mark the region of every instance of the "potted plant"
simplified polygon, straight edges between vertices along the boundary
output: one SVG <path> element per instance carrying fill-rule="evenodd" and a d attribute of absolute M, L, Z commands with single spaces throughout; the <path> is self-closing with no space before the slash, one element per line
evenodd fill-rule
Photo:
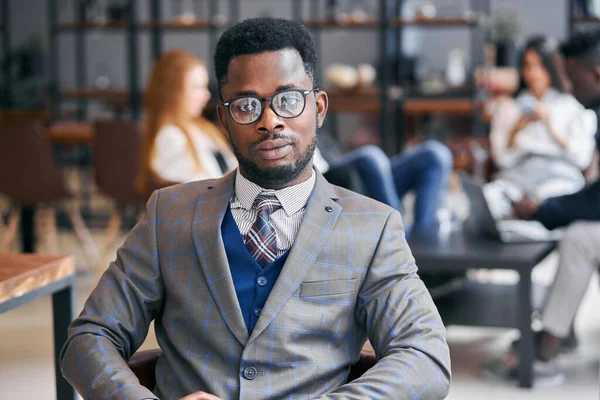
<path fill-rule="evenodd" d="M 496 48 L 496 65 L 503 67 L 515 67 L 517 63 L 517 45 L 521 39 L 522 31 L 522 22 L 519 13 L 513 10 L 500 9 L 492 15 L 488 25 L 487 36 L 488 42 L 493 43 Z"/>

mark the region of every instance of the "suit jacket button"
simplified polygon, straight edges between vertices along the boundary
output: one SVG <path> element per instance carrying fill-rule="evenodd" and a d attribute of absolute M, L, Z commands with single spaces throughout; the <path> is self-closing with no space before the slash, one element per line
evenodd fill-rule
<path fill-rule="evenodd" d="M 252 380 L 256 378 L 257 374 L 257 372 L 256 368 L 252 367 L 246 367 L 243 372 L 244 377 L 249 380 Z"/>
<path fill-rule="evenodd" d="M 326 206 L 325 209 L 327 212 L 332 212 L 333 210 L 334 209 L 330 206 Z"/>
<path fill-rule="evenodd" d="M 261 276 L 257 279 L 257 283 L 260 287 L 264 287 L 268 282 L 267 278 L 263 276 Z"/>

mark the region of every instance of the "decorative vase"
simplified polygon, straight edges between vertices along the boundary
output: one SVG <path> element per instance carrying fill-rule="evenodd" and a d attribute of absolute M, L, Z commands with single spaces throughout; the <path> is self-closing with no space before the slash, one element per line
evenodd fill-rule
<path fill-rule="evenodd" d="M 511 43 L 500 43 L 496 45 L 496 66 L 501 67 L 516 67 L 517 65 L 518 54 L 516 45 Z"/>

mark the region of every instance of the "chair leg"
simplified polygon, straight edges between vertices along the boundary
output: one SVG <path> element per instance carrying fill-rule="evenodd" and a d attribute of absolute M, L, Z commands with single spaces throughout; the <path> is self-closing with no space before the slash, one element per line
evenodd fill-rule
<path fill-rule="evenodd" d="M 90 266 L 96 265 L 100 259 L 97 248 L 89 231 L 83 220 L 79 211 L 72 206 L 67 206 L 69 218 L 73 226 L 76 235 L 83 249 L 86 258 Z"/>
<path fill-rule="evenodd" d="M 45 245 L 46 243 L 46 251 L 51 254 L 55 254 L 59 252 L 58 245 L 57 231 L 56 214 L 56 210 L 52 207 L 48 207 L 45 211 L 44 219 L 46 232 Z"/>
<path fill-rule="evenodd" d="M 35 226 L 37 241 L 37 245 L 35 251 L 39 253 L 55 254 L 58 253 L 57 230 L 55 209 L 51 206 L 47 205 L 38 206 L 35 218 Z"/>
<path fill-rule="evenodd" d="M 108 256 L 109 252 L 113 249 L 119 233 L 122 221 L 122 218 L 119 212 L 115 210 L 111 215 L 105 234 L 105 243 L 103 251 L 100 259 L 100 263 L 99 268 L 103 270 L 107 268 L 109 263 Z"/>
<path fill-rule="evenodd" d="M 8 223 L 5 227 L 3 223 L 2 224 L 4 232 L 0 241 L 0 252 L 6 252 L 10 250 L 11 244 L 14 244 L 18 231 L 20 220 L 20 208 L 15 208 L 11 214 Z"/>
<path fill-rule="evenodd" d="M 47 233 L 48 229 L 47 224 L 48 222 L 46 218 L 47 214 L 47 206 L 43 205 L 38 205 L 36 208 L 34 218 L 34 234 L 36 239 L 34 253 L 47 253 L 47 243 L 48 237 Z"/>

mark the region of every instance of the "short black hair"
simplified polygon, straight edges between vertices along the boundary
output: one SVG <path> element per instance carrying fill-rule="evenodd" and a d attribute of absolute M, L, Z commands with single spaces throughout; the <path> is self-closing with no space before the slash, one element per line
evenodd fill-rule
<path fill-rule="evenodd" d="M 222 85 L 226 83 L 229 64 L 233 58 L 241 55 L 258 54 L 271 51 L 277 51 L 285 49 L 296 49 L 300 55 L 306 72 L 310 77 L 313 83 L 313 88 L 319 88 L 319 70 L 317 53 L 311 34 L 305 26 L 296 21 L 267 17 L 247 19 L 228 28 L 221 36 L 216 46 L 214 57 L 215 70 L 219 92 Z"/>
<path fill-rule="evenodd" d="M 587 31 L 582 31 L 575 33 L 572 37 L 565 41 L 561 47 L 561 51 L 565 58 L 582 58 L 596 65 L 600 65 L 600 28 Z"/>

